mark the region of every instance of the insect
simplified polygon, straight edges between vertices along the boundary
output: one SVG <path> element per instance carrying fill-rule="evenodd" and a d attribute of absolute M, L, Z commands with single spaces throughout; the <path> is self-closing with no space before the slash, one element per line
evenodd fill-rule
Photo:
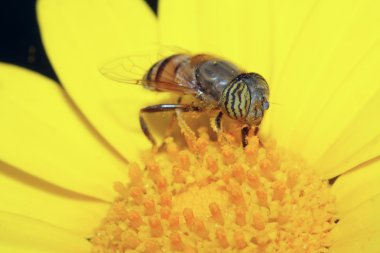
<path fill-rule="evenodd" d="M 224 114 L 230 118 L 238 121 L 242 123 L 242 127 L 241 131 L 243 148 L 247 145 L 247 137 L 251 128 L 255 128 L 256 135 L 265 112 L 269 107 L 269 88 L 267 82 L 260 74 L 254 73 L 246 73 L 230 62 L 207 54 L 199 54 L 195 55 L 185 54 L 176 54 L 162 59 L 151 66 L 142 79 L 133 83 L 142 84 L 145 88 L 155 91 L 163 91 L 175 93 L 182 95 L 190 95 L 194 97 L 194 102 L 188 104 L 180 103 L 151 105 L 141 109 L 139 118 L 142 131 L 149 140 L 155 145 L 155 141 L 147 126 L 143 116 L 144 113 L 162 112 L 166 111 L 187 112 L 193 111 L 198 112 L 207 112 L 216 111 L 215 124 L 218 131 L 221 131 L 221 121 Z M 118 81 L 131 82 L 118 78 L 113 78 L 112 74 L 102 71 L 106 76 Z"/>

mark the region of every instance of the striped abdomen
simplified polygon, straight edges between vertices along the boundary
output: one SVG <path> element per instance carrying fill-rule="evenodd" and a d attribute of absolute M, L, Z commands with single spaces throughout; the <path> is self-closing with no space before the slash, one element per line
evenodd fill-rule
<path fill-rule="evenodd" d="M 145 85 L 146 88 L 158 91 L 177 91 L 178 87 L 174 87 L 179 85 L 178 82 L 177 73 L 180 68 L 190 60 L 190 56 L 182 54 L 176 54 L 178 55 L 173 55 L 163 59 L 154 64 L 148 71 L 144 77 Z M 185 83 L 189 81 L 187 79 Z"/>
<path fill-rule="evenodd" d="M 219 83 L 225 83 L 223 72 L 218 68 L 213 69 L 210 65 L 210 63 L 217 62 L 219 67 L 219 61 L 214 60 L 214 57 L 206 54 L 201 54 L 192 56 L 183 54 L 179 54 L 170 56 L 154 64 L 149 70 L 144 77 L 145 83 L 145 87 L 151 89 L 158 91 L 170 91 L 196 95 L 203 93 L 207 93 L 207 95 L 213 95 L 212 89 L 219 86 Z M 224 72 L 231 73 L 231 71 L 224 70 Z M 235 76 L 231 76 L 228 81 L 232 79 Z"/>

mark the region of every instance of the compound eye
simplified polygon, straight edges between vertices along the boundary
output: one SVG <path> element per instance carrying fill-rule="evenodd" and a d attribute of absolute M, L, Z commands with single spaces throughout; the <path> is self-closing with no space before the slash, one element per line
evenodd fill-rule
<path fill-rule="evenodd" d="M 246 84 L 243 80 L 239 79 L 234 79 L 226 87 L 223 91 L 221 100 L 220 105 L 223 110 L 230 118 L 237 119 L 244 119 L 247 117 L 250 105 L 251 99 L 250 92 Z"/>
<path fill-rule="evenodd" d="M 269 102 L 264 98 L 263 104 L 262 105 L 264 110 L 268 110 L 269 108 Z"/>

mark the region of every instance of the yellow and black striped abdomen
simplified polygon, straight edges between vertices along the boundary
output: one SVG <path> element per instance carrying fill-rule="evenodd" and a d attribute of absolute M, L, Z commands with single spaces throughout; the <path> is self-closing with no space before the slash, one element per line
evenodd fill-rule
<path fill-rule="evenodd" d="M 246 118 L 248 114 L 251 100 L 251 97 L 249 89 L 246 83 L 242 80 L 236 80 L 227 85 L 225 89 L 223 90 L 221 99 L 219 103 L 222 110 L 226 114 L 231 118 L 239 120 L 242 120 Z"/>

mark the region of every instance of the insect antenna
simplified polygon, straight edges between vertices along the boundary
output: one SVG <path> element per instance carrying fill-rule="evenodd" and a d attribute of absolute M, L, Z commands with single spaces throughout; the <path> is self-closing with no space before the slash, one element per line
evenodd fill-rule
<path fill-rule="evenodd" d="M 281 103 L 273 102 L 272 101 L 268 101 L 270 105 L 283 106 Z"/>

